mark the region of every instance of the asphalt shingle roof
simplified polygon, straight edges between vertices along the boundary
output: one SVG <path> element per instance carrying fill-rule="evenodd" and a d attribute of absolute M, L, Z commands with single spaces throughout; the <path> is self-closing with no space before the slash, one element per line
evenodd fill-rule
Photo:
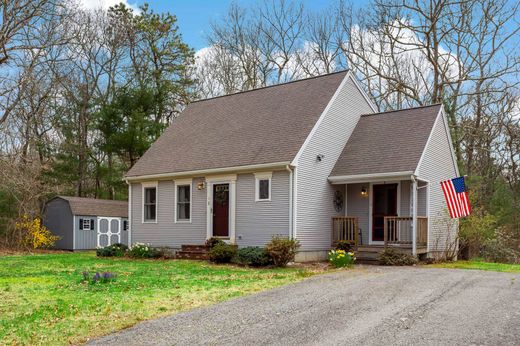
<path fill-rule="evenodd" d="M 343 71 L 336 73 L 209 99 L 191 103 L 140 159 L 127 173 L 127 177 L 167 173 L 175 173 L 220 168 L 292 161 L 318 119 L 344 78 L 347 72 Z"/>
<path fill-rule="evenodd" d="M 128 201 L 120 201 L 100 199 L 76 197 L 64 196 L 59 196 L 57 197 L 68 201 L 72 212 L 75 215 L 117 217 L 128 217 Z"/>
<path fill-rule="evenodd" d="M 393 111 L 363 115 L 360 119 L 330 175 L 331 176 L 344 176 L 366 174 L 415 171 L 436 119 L 442 106 L 437 103 L 436 105 Z"/>

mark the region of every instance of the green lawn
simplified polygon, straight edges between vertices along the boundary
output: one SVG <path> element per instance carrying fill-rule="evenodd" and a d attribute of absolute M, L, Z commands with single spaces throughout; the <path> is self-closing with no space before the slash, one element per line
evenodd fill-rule
<path fill-rule="evenodd" d="M 483 270 L 502 272 L 520 273 L 520 264 L 510 264 L 487 262 L 476 259 L 477 260 L 451 262 L 435 264 L 428 267 L 448 268 L 457 269 Z"/>
<path fill-rule="evenodd" d="M 94 253 L 73 253 L 12 256 L 0 256 L 0 344 L 64 344 L 84 342 L 89 338 L 106 334 L 135 324 L 140 321 L 222 301 L 297 281 L 314 274 L 306 269 L 253 269 L 230 266 L 217 266 L 205 262 L 165 260 L 138 260 L 107 258 L 97 258 Z M 81 282 L 83 270 L 91 273 L 109 271 L 117 274 L 117 281 L 106 284 L 87 284 Z"/>

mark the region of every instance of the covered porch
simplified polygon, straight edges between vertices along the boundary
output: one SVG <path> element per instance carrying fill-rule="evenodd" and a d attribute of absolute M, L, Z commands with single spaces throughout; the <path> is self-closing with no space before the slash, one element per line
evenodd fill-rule
<path fill-rule="evenodd" d="M 344 195 L 344 215 L 339 215 L 332 218 L 331 242 L 333 247 L 338 241 L 346 241 L 352 244 L 361 256 L 365 255 L 374 258 L 386 248 L 391 247 L 398 251 L 418 255 L 428 252 L 428 230 L 429 226 L 428 213 L 428 182 L 419 179 L 410 172 L 391 175 L 364 177 L 345 177 L 337 179 L 329 179 L 334 188 Z"/>

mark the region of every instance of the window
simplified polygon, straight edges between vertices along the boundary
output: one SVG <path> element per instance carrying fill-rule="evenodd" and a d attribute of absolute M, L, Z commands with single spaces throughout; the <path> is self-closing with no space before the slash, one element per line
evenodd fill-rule
<path fill-rule="evenodd" d="M 157 185 L 153 186 L 143 186 L 144 195 L 143 204 L 143 222 L 156 222 L 157 216 L 156 214 L 157 210 Z"/>
<path fill-rule="evenodd" d="M 255 201 L 271 201 L 271 187 L 272 173 L 259 173 L 255 175 Z"/>
<path fill-rule="evenodd" d="M 90 219 L 80 219 L 80 230 L 93 230 L 94 228 L 94 220 Z"/>
<path fill-rule="evenodd" d="M 176 181 L 176 221 L 191 221 L 191 181 L 187 182 L 189 183 Z"/>

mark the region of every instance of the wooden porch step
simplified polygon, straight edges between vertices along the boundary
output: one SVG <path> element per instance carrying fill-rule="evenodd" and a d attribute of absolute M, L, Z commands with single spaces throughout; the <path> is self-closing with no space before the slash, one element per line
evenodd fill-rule
<path fill-rule="evenodd" d="M 209 247 L 208 247 L 205 245 L 181 245 L 181 251 L 196 251 L 205 252 L 209 251 Z"/>
<path fill-rule="evenodd" d="M 207 252 L 187 251 L 180 251 L 176 253 L 176 259 L 180 259 L 197 260 L 206 260 L 210 257 L 209 256 Z"/>
<path fill-rule="evenodd" d="M 209 249 L 210 248 L 205 245 L 181 245 L 181 251 L 176 252 L 176 258 L 179 259 L 202 260 L 207 260 L 209 257 Z"/>

